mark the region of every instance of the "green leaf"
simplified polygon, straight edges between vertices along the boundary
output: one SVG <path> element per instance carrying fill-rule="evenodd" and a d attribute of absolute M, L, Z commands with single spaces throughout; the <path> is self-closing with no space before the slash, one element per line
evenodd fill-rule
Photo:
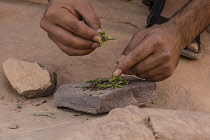
<path fill-rule="evenodd" d="M 50 116 L 50 114 L 32 114 L 35 116 L 42 116 L 54 118 L 56 117 L 52 116 L 53 112 Z"/>
<path fill-rule="evenodd" d="M 80 116 L 84 114 L 81 112 L 77 112 L 79 113 L 74 114 L 74 116 Z"/>
<path fill-rule="evenodd" d="M 109 37 L 106 32 L 107 31 L 103 30 L 100 32 L 99 33 L 101 36 L 98 41 L 100 48 L 102 48 L 103 43 L 107 41 L 114 40 L 116 40 L 116 38 Z"/>

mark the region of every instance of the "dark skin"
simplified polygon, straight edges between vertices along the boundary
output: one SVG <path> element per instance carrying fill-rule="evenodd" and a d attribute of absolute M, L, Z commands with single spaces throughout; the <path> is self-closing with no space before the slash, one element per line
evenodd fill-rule
<path fill-rule="evenodd" d="M 49 37 L 62 51 L 68 55 L 73 56 L 79 56 L 86 55 L 94 51 L 99 45 L 97 42 L 100 35 L 97 31 L 97 30 L 101 28 L 101 24 L 90 3 L 88 0 L 51 0 L 42 19 L 40 24 L 42 28 L 46 31 L 47 31 Z"/>
<path fill-rule="evenodd" d="M 134 74 L 141 78 L 154 81 L 161 81 L 171 76 L 173 73 L 178 63 L 181 50 L 183 49 L 200 33 L 210 24 L 210 0 L 192 0 L 185 8 L 176 15 L 168 22 L 164 24 L 146 29 L 135 34 L 126 48 L 123 53 L 125 56 L 119 64 L 115 68 L 114 76 L 118 76 L 124 73 Z"/>
<path fill-rule="evenodd" d="M 207 27 L 210 23 L 210 0 L 191 0 L 187 6 L 177 14 L 168 22 L 161 25 L 154 26 L 135 33 L 133 37 L 123 52 L 123 56 L 115 69 L 114 76 L 118 76 L 124 73 L 127 74 L 134 74 L 141 78 L 154 81 L 161 81 L 171 76 L 177 66 L 182 49 L 191 43 L 193 39 Z M 99 35 L 97 31 L 101 27 L 100 22 L 95 13 L 90 3 L 86 0 L 52 0 L 49 5 L 41 21 L 41 27 L 47 31 L 48 35 L 58 46 L 62 51 L 71 56 L 77 56 L 89 54 L 99 46 L 97 42 Z"/>

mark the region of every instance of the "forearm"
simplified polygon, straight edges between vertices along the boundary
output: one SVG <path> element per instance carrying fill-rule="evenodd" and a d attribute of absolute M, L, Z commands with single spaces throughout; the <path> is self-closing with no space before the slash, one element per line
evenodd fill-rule
<path fill-rule="evenodd" d="M 186 46 L 190 44 L 192 40 L 196 38 L 196 36 L 200 34 L 210 23 L 210 0 L 191 0 L 187 5 L 170 20 L 166 25 L 168 25 L 168 27 L 172 28 L 172 30 L 178 34 L 183 43 L 182 49 Z"/>

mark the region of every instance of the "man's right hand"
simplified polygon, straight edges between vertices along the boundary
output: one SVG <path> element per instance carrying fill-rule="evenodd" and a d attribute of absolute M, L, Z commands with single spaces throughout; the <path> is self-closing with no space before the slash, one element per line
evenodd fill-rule
<path fill-rule="evenodd" d="M 99 47 L 99 45 L 97 41 L 100 36 L 97 30 L 101 28 L 101 24 L 90 3 L 88 0 L 51 0 L 40 23 L 41 27 L 47 32 L 49 37 L 62 51 L 71 56 L 79 56 L 88 54 L 95 50 L 95 48 Z"/>

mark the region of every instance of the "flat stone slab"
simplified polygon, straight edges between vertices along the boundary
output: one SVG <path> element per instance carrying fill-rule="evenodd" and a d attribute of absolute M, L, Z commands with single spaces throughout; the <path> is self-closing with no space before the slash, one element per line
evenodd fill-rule
<path fill-rule="evenodd" d="M 19 94 L 24 96 L 24 97 L 29 99 L 39 97 L 48 96 L 54 93 L 56 86 L 57 81 L 56 80 L 56 73 L 54 72 L 50 69 L 37 63 L 32 63 L 24 61 L 22 61 L 10 58 L 11 59 L 7 59 L 3 64 L 3 67 L 5 75 L 12 86 Z"/>
<path fill-rule="evenodd" d="M 124 84 L 122 88 L 113 89 L 99 90 L 95 91 L 85 90 L 82 88 L 77 88 L 87 85 L 86 82 L 74 83 L 69 84 L 60 86 L 54 95 L 55 106 L 58 107 L 64 107 L 72 109 L 78 111 L 86 112 L 87 113 L 96 114 L 105 112 L 109 112 L 111 110 L 115 108 L 121 108 L 125 107 L 129 105 L 133 105 L 137 106 L 148 103 L 153 102 L 156 100 L 156 96 L 155 89 L 156 91 L 156 86 L 155 82 L 141 80 L 133 77 L 127 76 L 125 78 L 126 80 L 130 80 L 132 81 L 128 84 L 130 85 L 125 85 Z"/>

